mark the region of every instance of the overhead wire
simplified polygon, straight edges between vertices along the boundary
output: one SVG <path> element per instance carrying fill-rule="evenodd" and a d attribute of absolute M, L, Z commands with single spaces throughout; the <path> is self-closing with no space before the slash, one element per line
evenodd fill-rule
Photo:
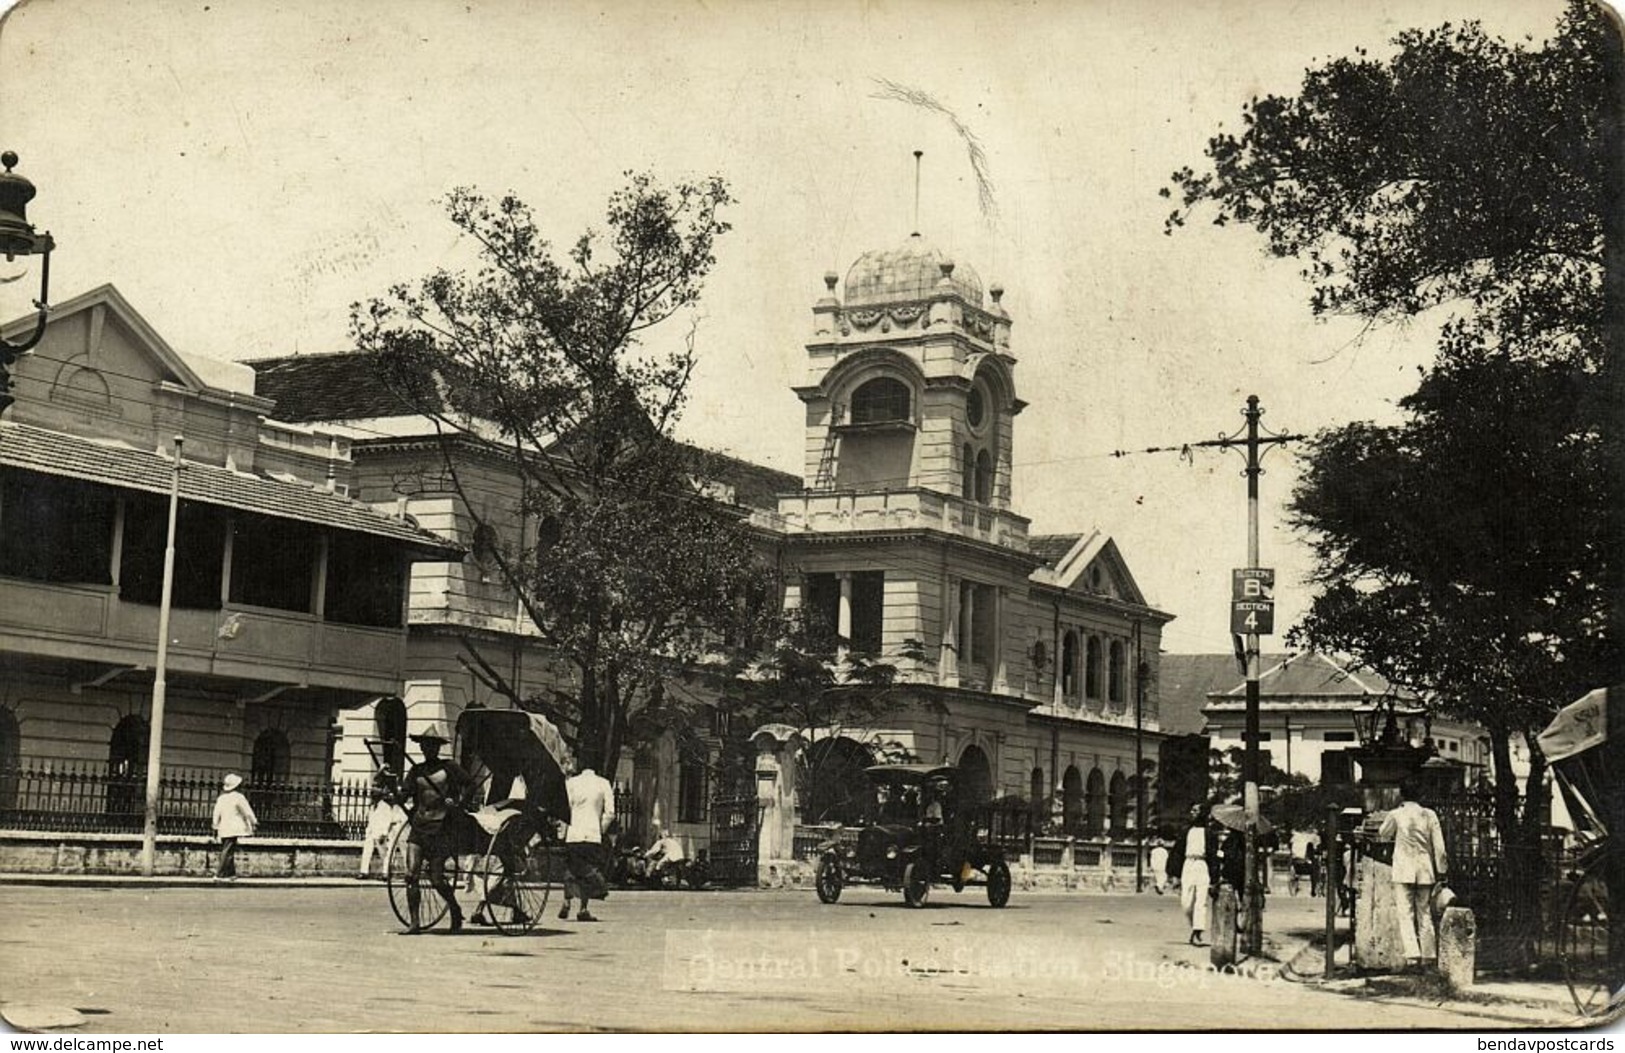
<path fill-rule="evenodd" d="M 1010 461 L 1009 468 L 1026 468 L 1111 459 L 1120 459 L 1127 456 L 1171 452 L 1179 453 L 1181 462 L 1195 465 L 1194 451 L 1190 443 L 1179 446 L 1151 447 L 1132 450 L 1116 450 L 1076 454 L 1064 456 Z M 381 439 L 400 440 L 414 437 L 359 424 L 347 419 L 328 419 L 312 421 L 295 421 L 279 420 L 272 414 L 269 419 L 284 424 L 315 429 L 324 427 L 339 428 Z M 126 404 L 154 409 L 168 409 L 166 404 L 109 389 L 108 397 Z M 153 382 L 153 378 L 100 367 L 82 366 L 99 374 L 145 384 Z M 913 476 L 890 476 L 865 479 L 865 486 L 904 488 Z M 62 365 L 79 365 L 75 360 L 58 358 L 35 351 L 27 357 Z M 721 450 L 707 451 L 712 452 L 727 456 L 736 456 Z M 784 470 L 749 462 L 757 466 L 777 471 Z M 786 471 L 787 476 L 799 474 Z"/>

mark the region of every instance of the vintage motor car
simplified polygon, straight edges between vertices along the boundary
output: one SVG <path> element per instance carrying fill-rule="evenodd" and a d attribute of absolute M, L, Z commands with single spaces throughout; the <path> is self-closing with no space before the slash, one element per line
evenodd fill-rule
<path fill-rule="evenodd" d="M 877 822 L 857 828 L 855 841 L 848 830 L 821 845 L 815 876 L 815 888 L 821 903 L 836 903 L 846 884 L 876 884 L 893 891 L 901 890 L 909 907 L 925 906 L 933 883 L 946 884 L 958 892 L 968 885 L 985 885 L 989 904 L 998 909 L 1007 905 L 1013 883 L 1002 847 L 979 838 L 967 810 L 960 807 L 960 777 L 956 767 L 920 764 L 888 764 L 865 769 L 874 790 Z"/>

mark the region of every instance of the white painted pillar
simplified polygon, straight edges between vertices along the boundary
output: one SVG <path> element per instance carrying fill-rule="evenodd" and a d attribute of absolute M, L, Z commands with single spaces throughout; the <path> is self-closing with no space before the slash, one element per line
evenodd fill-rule
<path fill-rule="evenodd" d="M 852 596 L 853 580 L 850 572 L 841 572 L 836 575 L 839 583 L 839 596 L 837 618 L 837 633 L 843 642 L 838 650 L 838 662 L 844 666 L 848 660 L 849 648 L 848 642 L 852 637 Z"/>

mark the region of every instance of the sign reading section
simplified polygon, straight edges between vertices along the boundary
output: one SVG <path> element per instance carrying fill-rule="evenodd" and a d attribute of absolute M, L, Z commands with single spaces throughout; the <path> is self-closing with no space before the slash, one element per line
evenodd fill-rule
<path fill-rule="evenodd" d="M 1242 568 L 1233 570 L 1233 586 L 1231 632 L 1238 635 L 1273 635 L 1273 602 L 1274 570 L 1270 568 Z"/>

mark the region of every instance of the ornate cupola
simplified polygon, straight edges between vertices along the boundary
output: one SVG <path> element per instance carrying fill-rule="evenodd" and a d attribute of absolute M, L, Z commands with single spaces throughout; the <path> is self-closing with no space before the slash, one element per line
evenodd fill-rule
<path fill-rule="evenodd" d="M 795 390 L 807 406 L 807 456 L 804 485 L 811 491 L 874 491 L 930 490 L 996 509 L 1009 508 L 1012 418 L 1024 406 L 1015 396 L 1009 340 L 1011 324 L 998 285 L 986 290 L 977 272 L 914 234 L 896 248 L 867 251 L 848 269 L 843 286 L 835 272 L 824 275 L 825 295 L 813 305 L 814 331 L 808 346 L 808 382 Z"/>

